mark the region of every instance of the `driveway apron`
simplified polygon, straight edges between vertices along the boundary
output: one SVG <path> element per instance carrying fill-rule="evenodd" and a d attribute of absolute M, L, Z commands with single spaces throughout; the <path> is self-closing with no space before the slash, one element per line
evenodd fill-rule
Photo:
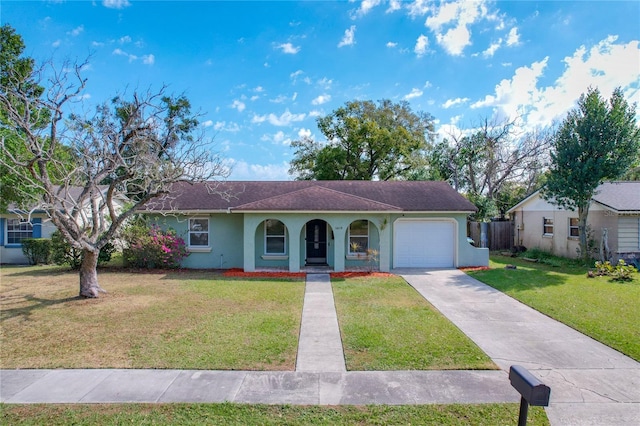
<path fill-rule="evenodd" d="M 552 425 L 619 425 L 640 424 L 640 363 L 558 322 L 457 270 L 393 270 L 401 276 L 490 356 L 501 369 L 508 371 L 511 365 L 521 365 L 528 369 L 551 389 L 550 405 L 546 410 Z"/>

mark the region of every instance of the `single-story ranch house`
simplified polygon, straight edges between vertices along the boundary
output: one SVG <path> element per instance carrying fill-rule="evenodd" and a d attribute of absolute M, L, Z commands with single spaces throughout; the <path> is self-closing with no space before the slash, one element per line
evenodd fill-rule
<path fill-rule="evenodd" d="M 599 247 L 606 229 L 608 245 L 612 255 L 612 261 L 616 262 L 621 258 L 640 267 L 640 180 L 629 182 L 607 182 L 600 185 L 591 201 L 587 223 Z M 568 210 L 544 200 L 538 190 L 507 211 L 514 221 L 515 228 L 514 243 L 529 248 L 535 247 L 565 257 L 578 257 L 577 249 L 579 245 L 578 212 Z"/>
<path fill-rule="evenodd" d="M 260 269 L 276 268 L 297 272 L 309 267 L 323 266 L 337 272 L 368 267 L 373 260 L 366 254 L 369 249 L 378 251 L 375 267 L 382 271 L 403 267 L 440 268 L 488 265 L 489 253 L 487 249 L 475 248 L 467 242 L 466 228 L 467 216 L 476 211 L 476 207 L 444 182 L 406 181 L 230 181 L 195 184 L 183 183 L 175 184 L 168 196 L 147 205 L 144 213 L 155 219 L 161 227 L 175 229 L 185 240 L 191 253 L 183 262 L 183 266 L 191 268 L 241 268 L 248 272 Z"/>

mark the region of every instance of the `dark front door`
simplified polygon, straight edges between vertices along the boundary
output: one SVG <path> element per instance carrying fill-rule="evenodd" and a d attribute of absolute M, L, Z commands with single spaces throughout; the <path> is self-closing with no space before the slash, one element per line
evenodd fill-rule
<path fill-rule="evenodd" d="M 306 262 L 308 265 L 317 264 L 327 264 L 327 225 L 325 221 L 321 220 L 311 220 L 306 225 Z"/>

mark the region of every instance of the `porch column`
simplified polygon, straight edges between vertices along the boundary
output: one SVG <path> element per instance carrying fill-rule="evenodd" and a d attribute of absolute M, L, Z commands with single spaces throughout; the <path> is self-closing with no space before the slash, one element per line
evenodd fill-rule
<path fill-rule="evenodd" d="M 302 228 L 299 224 L 288 224 L 289 239 L 288 244 L 289 242 L 289 272 L 300 272 L 300 235 Z"/>
<path fill-rule="evenodd" d="M 346 230 L 345 226 L 337 226 L 333 228 L 334 234 L 334 272 L 341 272 L 345 271 L 345 240 Z"/>
<path fill-rule="evenodd" d="M 390 272 L 391 256 L 391 234 L 390 229 L 391 225 L 387 224 L 383 229 L 378 228 L 379 232 L 380 245 L 379 250 L 379 268 L 381 272 Z"/>
<path fill-rule="evenodd" d="M 244 256 L 243 267 L 245 272 L 255 272 L 255 233 L 257 225 L 255 220 L 246 214 L 244 215 L 243 244 L 243 250 Z"/>

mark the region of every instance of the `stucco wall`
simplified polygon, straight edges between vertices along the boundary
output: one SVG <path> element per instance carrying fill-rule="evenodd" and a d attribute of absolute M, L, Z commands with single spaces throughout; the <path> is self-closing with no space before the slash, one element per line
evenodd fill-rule
<path fill-rule="evenodd" d="M 28 264 L 28 260 L 23 254 L 21 245 L 8 245 L 6 239 L 6 220 L 2 220 L 0 225 L 2 229 L 0 233 L 2 233 L 2 243 L 0 246 L 0 264 Z M 31 218 L 38 218 L 42 221 L 40 225 L 35 225 L 41 227 L 41 238 L 50 238 L 51 234 L 57 229 L 54 226 L 45 214 L 34 214 Z M 0 216 L 2 219 L 11 218 L 16 218 L 16 215 L 11 215 L 5 214 Z"/>

